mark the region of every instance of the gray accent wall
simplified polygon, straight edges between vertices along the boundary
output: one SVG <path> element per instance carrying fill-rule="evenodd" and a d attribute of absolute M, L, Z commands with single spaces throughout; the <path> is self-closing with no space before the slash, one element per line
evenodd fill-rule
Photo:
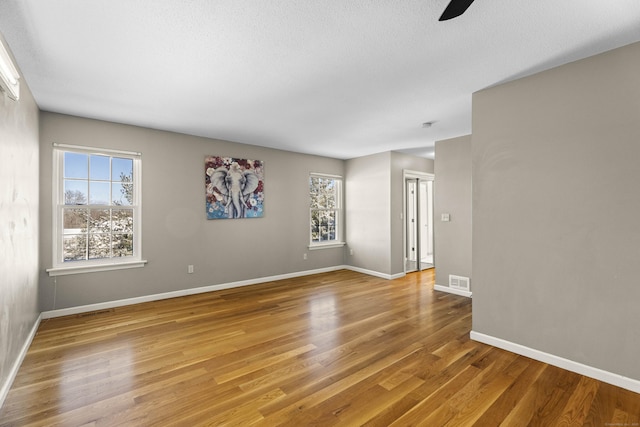
<path fill-rule="evenodd" d="M 472 208 L 471 135 L 436 142 L 435 147 L 434 224 L 434 247 L 436 267 L 436 284 L 442 286 L 448 286 L 449 275 L 456 275 L 470 278 L 471 291 L 473 291 L 472 268 Z M 441 216 L 444 212 L 450 215 L 450 222 L 441 222 Z"/>
<path fill-rule="evenodd" d="M 478 92 L 473 97 L 473 134 L 472 155 L 473 177 L 473 331 L 640 381 L 640 268 L 640 42 L 621 48 Z"/>
<path fill-rule="evenodd" d="M 38 303 L 38 246 L 39 228 L 38 165 L 39 157 L 38 126 L 39 112 L 36 104 L 25 81 L 21 78 L 20 101 L 12 101 L 0 91 L 0 406 L 6 394 L 14 367 L 21 357 L 21 351 L 27 342 L 39 316 Z"/>
<path fill-rule="evenodd" d="M 41 112 L 41 172 L 40 176 L 41 230 L 40 310 L 45 311 L 171 292 L 344 265 L 344 247 L 309 251 L 309 194 L 308 179 L 311 172 L 344 175 L 344 160 L 299 154 L 266 148 L 46 112 Z M 142 268 L 51 277 L 45 271 L 52 263 L 51 211 L 52 207 L 52 142 L 142 152 L 142 253 L 148 264 Z M 263 218 L 227 220 L 207 220 L 205 212 L 204 161 L 206 154 L 263 160 L 265 172 L 265 213 Z M 194 265 L 194 274 L 187 274 L 188 264 Z"/>

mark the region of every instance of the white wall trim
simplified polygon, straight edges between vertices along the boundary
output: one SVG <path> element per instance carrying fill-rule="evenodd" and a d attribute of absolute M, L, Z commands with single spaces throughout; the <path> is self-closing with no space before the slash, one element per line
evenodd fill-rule
<path fill-rule="evenodd" d="M 75 265 L 71 267 L 60 267 L 47 269 L 45 270 L 51 277 L 56 276 L 96 272 L 144 267 L 148 260 L 138 260 L 140 261 L 122 262 L 113 262 L 89 265 Z"/>
<path fill-rule="evenodd" d="M 15 379 L 30 346 L 36 334 L 43 315 L 39 315 L 30 331 L 30 332 L 22 347 L 20 352 L 9 372 L 7 379 L 0 389 L 0 408 L 2 408 L 5 399 Z"/>
<path fill-rule="evenodd" d="M 390 280 L 392 280 L 403 277 L 406 275 L 404 272 L 395 274 L 393 275 L 379 272 L 358 267 L 344 265 L 342 268 L 361 273 Z"/>
<path fill-rule="evenodd" d="M 340 265 L 338 266 L 330 267 L 284 274 L 240 281 L 174 291 L 106 302 L 85 305 L 47 311 L 42 312 L 41 318 L 46 319 L 89 312 L 142 303 L 178 297 L 227 289 L 292 278 L 346 269 L 390 280 L 406 276 L 404 273 L 394 275 L 390 275 L 347 265 Z"/>
<path fill-rule="evenodd" d="M 512 352 L 539 361 L 607 383 L 632 391 L 636 393 L 640 393 L 640 380 L 630 378 L 577 362 L 515 343 L 491 336 L 473 331 L 469 334 L 472 340 L 480 342 Z"/>
<path fill-rule="evenodd" d="M 297 272 L 265 277 L 214 285 L 180 290 L 125 299 L 73 307 L 42 312 L 42 318 L 45 319 L 77 314 L 148 302 L 178 297 L 203 293 L 239 287 L 292 278 L 334 271 L 347 268 L 345 265 Z"/>
<path fill-rule="evenodd" d="M 439 285 L 435 284 L 434 286 L 434 290 L 458 295 L 470 298 L 472 297 L 472 292 L 467 291 L 453 288 L 446 286 Z"/>

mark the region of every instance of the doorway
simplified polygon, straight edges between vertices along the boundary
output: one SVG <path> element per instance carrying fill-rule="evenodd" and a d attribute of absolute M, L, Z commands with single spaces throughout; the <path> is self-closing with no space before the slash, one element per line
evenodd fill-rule
<path fill-rule="evenodd" d="M 434 176 L 430 174 L 423 174 L 416 172 L 405 172 L 405 272 L 419 271 L 431 268 L 435 265 L 434 255 L 433 216 L 433 198 Z"/>

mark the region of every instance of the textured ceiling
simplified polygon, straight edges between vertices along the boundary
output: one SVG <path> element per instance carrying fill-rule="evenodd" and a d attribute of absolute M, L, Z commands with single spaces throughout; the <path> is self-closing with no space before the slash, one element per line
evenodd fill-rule
<path fill-rule="evenodd" d="M 434 141 L 471 133 L 471 93 L 486 87 L 640 40 L 640 0 L 538 0 L 534 1 L 476 0 L 464 15 L 451 21 L 437 22 L 449 0 L 74 0 L 0 0 L 0 30 L 9 44 L 41 110 L 51 111 L 343 159 L 392 150 L 432 157 Z M 422 128 L 422 122 L 434 121 L 432 128 Z"/>

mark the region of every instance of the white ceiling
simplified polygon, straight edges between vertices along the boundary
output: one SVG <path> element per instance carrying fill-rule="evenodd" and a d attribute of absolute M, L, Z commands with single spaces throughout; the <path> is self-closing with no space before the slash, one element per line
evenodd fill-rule
<path fill-rule="evenodd" d="M 463 16 L 447 22 L 437 22 L 448 0 L 0 0 L 0 32 L 4 35 L 41 109 L 51 111 L 294 151 L 346 159 L 391 150 L 432 157 L 434 141 L 471 133 L 471 94 L 486 87 L 640 40 L 640 0 L 476 0 Z M 422 128 L 422 122 L 434 121 L 432 128 Z"/>

